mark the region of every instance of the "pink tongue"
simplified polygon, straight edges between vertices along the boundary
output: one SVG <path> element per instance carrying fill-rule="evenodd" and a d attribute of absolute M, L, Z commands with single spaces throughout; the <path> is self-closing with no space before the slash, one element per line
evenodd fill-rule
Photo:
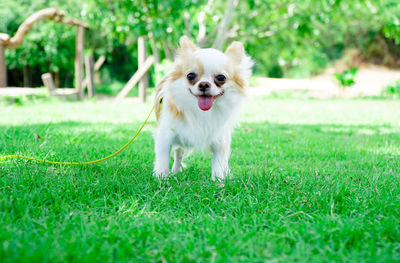
<path fill-rule="evenodd" d="M 212 107 L 213 103 L 213 97 L 209 96 L 198 96 L 198 105 L 201 110 L 206 111 L 207 111 Z"/>

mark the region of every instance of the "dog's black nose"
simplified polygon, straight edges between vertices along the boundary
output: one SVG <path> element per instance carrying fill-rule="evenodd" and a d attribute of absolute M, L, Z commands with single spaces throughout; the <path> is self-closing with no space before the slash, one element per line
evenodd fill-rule
<path fill-rule="evenodd" d="M 211 86 L 211 84 L 209 82 L 205 81 L 201 82 L 198 84 L 198 86 L 200 91 L 204 92 L 208 90 Z"/>

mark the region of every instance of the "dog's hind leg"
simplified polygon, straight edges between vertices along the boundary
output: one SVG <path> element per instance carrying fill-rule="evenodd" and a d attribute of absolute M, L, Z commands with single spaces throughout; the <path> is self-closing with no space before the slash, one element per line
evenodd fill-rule
<path fill-rule="evenodd" d="M 184 153 L 184 151 L 183 149 L 178 147 L 178 148 L 175 149 L 174 156 L 174 161 L 173 166 L 171 172 L 173 173 L 177 173 L 181 171 L 182 169 L 182 161 Z"/>

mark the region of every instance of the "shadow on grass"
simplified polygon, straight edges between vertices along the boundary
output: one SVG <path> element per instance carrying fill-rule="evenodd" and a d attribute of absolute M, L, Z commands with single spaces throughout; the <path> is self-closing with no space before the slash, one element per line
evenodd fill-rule
<path fill-rule="evenodd" d="M 328 125 L 324 124 L 304 125 L 277 124 L 266 122 L 262 123 L 242 123 L 236 130 L 233 137 L 232 152 L 230 165 L 234 173 L 241 176 L 274 171 L 283 169 L 290 174 L 323 172 L 324 171 L 343 173 L 367 171 L 372 169 L 397 170 L 400 165 L 398 158 L 400 154 L 400 134 L 389 125 Z M 141 126 L 139 122 L 127 125 L 123 124 L 70 122 L 60 122 L 56 123 L 16 126 L 8 127 L 0 125 L 0 154 L 18 154 L 51 160 L 70 161 L 88 161 L 98 159 L 113 153 L 125 144 L 137 130 Z M 118 156 L 108 161 L 88 167 L 69 167 L 74 170 L 78 169 L 105 170 L 109 171 L 114 170 L 113 174 L 124 173 L 150 176 L 154 157 L 152 131 L 156 124 L 150 123 L 130 146 Z M 193 154 L 186 162 L 189 168 L 183 173 L 190 181 L 191 174 L 200 175 L 209 181 L 210 165 L 209 155 Z M 0 165 L 1 169 L 13 169 L 14 165 L 21 165 L 35 169 L 44 165 L 21 161 L 12 161 Z M 194 176 L 192 180 L 198 180 L 199 176 Z"/>

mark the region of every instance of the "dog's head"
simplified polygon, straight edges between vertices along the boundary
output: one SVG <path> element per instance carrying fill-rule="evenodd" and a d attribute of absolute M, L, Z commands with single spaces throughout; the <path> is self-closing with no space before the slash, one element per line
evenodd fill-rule
<path fill-rule="evenodd" d="M 224 96 L 229 96 L 233 94 L 245 94 L 245 89 L 248 84 L 248 79 L 251 73 L 252 61 L 245 53 L 242 43 L 238 42 L 234 42 L 228 47 L 224 53 L 218 50 L 210 48 L 208 49 L 200 49 L 185 36 L 180 38 L 180 46 L 173 68 L 168 77 L 170 83 L 171 91 L 176 99 L 176 104 L 184 100 L 186 105 L 188 103 L 194 104 L 197 100 L 197 105 L 202 111 L 207 111 Z"/>

